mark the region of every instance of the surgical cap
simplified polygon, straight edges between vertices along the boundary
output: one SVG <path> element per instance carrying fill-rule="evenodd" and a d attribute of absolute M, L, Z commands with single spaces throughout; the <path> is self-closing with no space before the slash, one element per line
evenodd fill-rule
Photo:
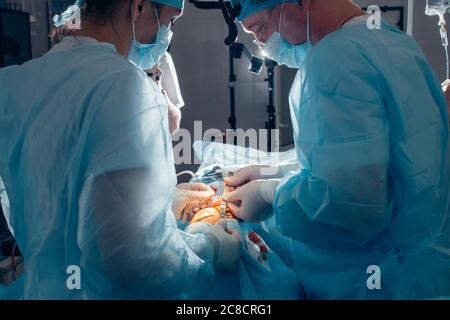
<path fill-rule="evenodd" d="M 159 3 L 165 5 L 171 6 L 179 9 L 183 9 L 184 5 L 184 0 L 152 0 L 152 2 Z"/>
<path fill-rule="evenodd" d="M 233 7 L 234 7 L 240 4 L 242 8 L 240 13 L 237 18 L 238 21 L 242 21 L 249 16 L 262 10 L 277 6 L 278 5 L 283 3 L 297 3 L 303 0 L 230 0 Z"/>
<path fill-rule="evenodd" d="M 59 15 L 55 15 L 53 19 L 54 25 L 56 27 L 60 27 L 66 25 L 70 29 L 79 29 L 79 26 L 75 26 L 71 23 L 75 17 L 80 14 L 80 7 L 86 4 L 86 0 L 77 0 L 74 4 L 68 7 L 63 13 Z M 152 2 L 160 3 L 161 4 L 171 6 L 179 9 L 183 9 L 184 5 L 184 0 L 152 0 Z"/>
<path fill-rule="evenodd" d="M 152 0 L 152 2 L 160 3 L 161 4 L 171 6 L 179 9 L 183 9 L 184 5 L 184 0 Z M 76 4 L 80 6 L 84 4 L 87 1 L 85 0 L 78 0 Z"/>

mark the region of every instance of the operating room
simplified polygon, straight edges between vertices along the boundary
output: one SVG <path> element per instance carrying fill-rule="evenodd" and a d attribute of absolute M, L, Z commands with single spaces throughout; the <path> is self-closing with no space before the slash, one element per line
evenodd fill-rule
<path fill-rule="evenodd" d="M 449 0 L 0 0 L 0 300 L 407 300 L 450 299 L 450 139 L 449 133 L 450 77 L 446 23 L 450 20 Z"/>

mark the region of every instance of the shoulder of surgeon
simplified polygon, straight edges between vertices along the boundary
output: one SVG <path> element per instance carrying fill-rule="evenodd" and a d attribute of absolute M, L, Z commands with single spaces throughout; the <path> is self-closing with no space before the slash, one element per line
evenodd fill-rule
<path fill-rule="evenodd" d="M 112 45 L 101 43 L 94 43 L 96 44 L 84 45 L 66 50 L 51 50 L 42 57 L 28 61 L 22 65 L 0 69 L 0 79 L 10 79 L 6 82 L 10 88 L 20 91 L 21 88 L 28 88 L 28 91 L 35 89 L 44 92 L 54 84 L 58 84 L 57 88 L 62 90 L 82 92 L 88 93 L 102 85 L 113 84 L 121 80 L 135 82 L 140 84 L 135 90 L 141 89 L 151 90 L 151 85 L 145 73 L 134 64 L 118 54 Z"/>
<path fill-rule="evenodd" d="M 308 69 L 312 72 L 308 72 L 309 85 L 317 90 L 330 91 L 344 95 L 355 95 L 355 88 L 361 88 L 360 94 L 367 97 L 369 91 L 380 91 L 383 80 L 388 74 L 398 69 L 399 63 L 405 64 L 408 60 L 422 58 L 422 53 L 413 39 L 393 27 L 383 24 L 381 29 L 370 29 L 364 20 L 359 23 L 347 26 L 329 35 L 314 46 L 313 53 L 308 59 Z"/>
<path fill-rule="evenodd" d="M 137 81 L 147 80 L 142 82 L 144 84 L 149 84 L 150 82 L 144 72 L 133 63 L 126 58 L 118 54 L 114 47 L 110 44 L 100 43 L 84 46 L 71 51 L 72 55 L 80 55 L 74 58 L 76 67 L 79 71 L 80 75 L 83 79 L 90 80 L 95 82 L 102 81 L 106 79 L 111 80 L 111 78 L 119 80 L 123 77 L 129 80 L 133 79 Z"/>
<path fill-rule="evenodd" d="M 77 62 L 76 67 L 84 76 L 84 71 L 87 75 L 86 80 L 91 79 L 95 81 L 100 81 L 106 77 L 116 77 L 121 75 L 125 75 L 129 77 L 133 77 L 139 80 L 148 79 L 145 73 L 141 69 L 124 57 L 118 54 L 114 47 L 110 44 L 100 43 L 79 47 L 79 56 L 73 57 Z M 71 54 L 78 55 L 77 49 L 71 50 Z M 149 81 L 145 81 L 145 83 L 150 83 Z"/>

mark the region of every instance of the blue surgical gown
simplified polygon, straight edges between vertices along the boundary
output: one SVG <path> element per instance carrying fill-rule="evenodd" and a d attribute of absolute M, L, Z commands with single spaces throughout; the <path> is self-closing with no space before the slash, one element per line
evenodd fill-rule
<path fill-rule="evenodd" d="M 170 135 L 168 131 L 167 104 L 159 89 L 141 70 L 117 53 L 113 46 L 87 38 L 68 38 L 44 56 L 24 64 L 0 70 L 0 175 L 4 182 L 10 205 L 9 219 L 25 261 L 25 299 L 55 299 L 180 298 L 200 284 L 202 275 L 211 274 L 212 249 L 203 236 L 190 236 L 178 230 L 171 208 L 171 198 L 176 182 Z"/>
<path fill-rule="evenodd" d="M 292 238 L 292 250 L 295 270 L 309 299 L 423 299 L 450 296 L 450 260 L 448 204 L 449 198 L 449 152 L 448 119 L 445 102 L 440 86 L 424 55 L 412 38 L 384 23 L 381 29 L 370 30 L 366 25 L 366 17 L 359 17 L 314 45 L 300 66 L 290 93 L 290 104 L 298 162 L 303 169 L 284 178 L 276 191 L 274 204 L 277 226 L 282 233 Z M 373 273 L 371 266 L 377 266 L 380 272 Z M 381 287 L 373 286 L 380 279 Z"/>

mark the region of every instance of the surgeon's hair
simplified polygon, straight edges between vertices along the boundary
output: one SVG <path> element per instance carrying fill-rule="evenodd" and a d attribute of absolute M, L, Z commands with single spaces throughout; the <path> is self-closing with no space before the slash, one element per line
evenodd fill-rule
<path fill-rule="evenodd" d="M 95 16 L 96 21 L 99 25 L 107 23 L 112 17 L 114 12 L 118 6 L 123 0 L 86 0 L 85 4 L 81 8 L 81 17 L 82 21 L 89 16 Z M 60 27 L 53 27 L 50 36 L 52 40 L 56 43 L 61 41 L 64 36 L 68 36 L 73 35 L 73 31 L 68 29 L 65 25 Z M 73 0 L 70 1 L 74 2 Z"/>

